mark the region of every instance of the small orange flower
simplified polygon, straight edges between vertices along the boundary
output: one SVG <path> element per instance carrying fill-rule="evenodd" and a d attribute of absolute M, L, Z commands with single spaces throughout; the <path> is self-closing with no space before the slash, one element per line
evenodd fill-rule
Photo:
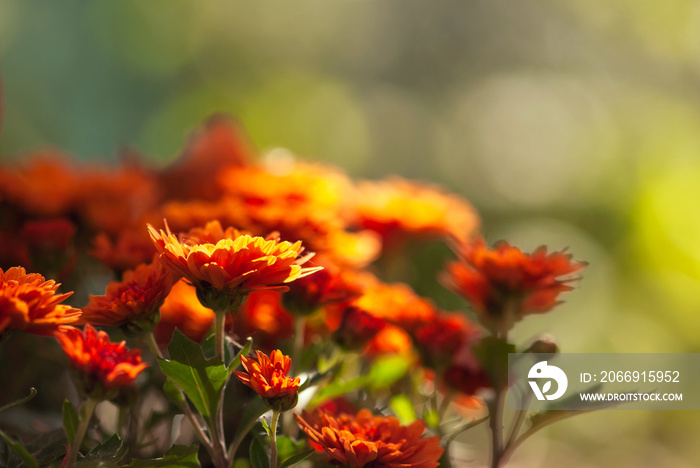
<path fill-rule="evenodd" d="M 253 237 L 246 234 L 238 236 L 236 239 L 224 238 L 215 243 L 206 243 L 192 245 L 176 237 L 169 230 L 157 232 L 150 224 L 148 228 L 155 246 L 161 254 L 160 258 L 164 265 L 196 286 L 205 305 L 215 310 L 226 310 L 233 304 L 239 303 L 246 294 L 258 290 L 289 290 L 285 284 L 318 271 L 322 267 L 302 268 L 303 264 L 311 258 L 312 254 L 301 257 L 303 249 L 301 242 L 292 243 L 272 238 Z"/>
<path fill-rule="evenodd" d="M 124 327 L 129 329 L 151 331 L 158 320 L 158 313 L 160 308 L 176 280 L 172 272 L 164 268 L 156 258 L 152 263 L 139 265 L 135 270 L 124 273 L 122 282 L 111 282 L 107 287 L 106 294 L 101 296 L 90 296 L 90 302 L 83 310 L 81 322 L 99 326 Z"/>
<path fill-rule="evenodd" d="M 269 357 L 261 351 L 257 351 L 257 361 L 241 355 L 241 362 L 246 372 L 234 371 L 240 381 L 251 388 L 262 397 L 271 408 L 280 411 L 286 411 L 296 406 L 300 381 L 299 376 L 293 379 L 288 376 L 291 366 L 291 359 L 287 356 L 283 355 L 280 350 L 273 350 Z"/>
<path fill-rule="evenodd" d="M 353 468 L 371 467 L 376 468 L 395 468 L 399 467 L 432 468 L 439 466 L 439 460 L 443 452 L 439 437 L 422 437 L 427 425 L 420 419 L 407 426 L 401 426 L 397 418 L 389 417 L 373 416 L 370 411 L 362 409 L 355 416 L 344 413 L 334 416 L 319 410 L 312 414 L 304 411 L 302 416 L 295 415 L 300 427 L 305 433 L 311 443 L 321 447 L 330 457 L 333 463 Z"/>
<path fill-rule="evenodd" d="M 23 330 L 34 334 L 47 336 L 52 334 L 59 326 L 77 322 L 82 311 L 60 303 L 70 296 L 72 292 L 56 294 L 59 285 L 52 280 L 46 281 L 42 275 L 34 273 L 27 274 L 23 267 L 13 267 L 4 272 L 0 268 L 0 333 L 6 330 Z"/>
<path fill-rule="evenodd" d="M 78 372 L 80 376 L 79 382 L 86 396 L 101 399 L 108 399 L 115 394 L 114 390 L 132 384 L 140 372 L 144 370 L 148 364 L 141 362 L 140 350 L 127 350 L 124 341 L 117 343 L 111 343 L 108 334 L 103 331 L 97 331 L 88 324 L 83 331 L 73 327 L 63 327 L 54 335 L 68 357 L 72 365 Z"/>
<path fill-rule="evenodd" d="M 470 302 L 483 325 L 493 333 L 505 333 L 524 315 L 549 311 L 559 303 L 558 298 L 559 294 L 572 289 L 571 282 L 575 279 L 570 276 L 585 267 L 587 263 L 572 261 L 571 255 L 564 252 L 547 253 L 546 247 L 540 247 L 530 254 L 525 253 L 505 242 L 497 243 L 492 250 L 488 248 L 483 239 L 479 238 L 470 244 L 463 244 L 458 247 L 459 261 L 450 263 L 447 267 L 447 273 L 440 277 L 444 285 Z"/>

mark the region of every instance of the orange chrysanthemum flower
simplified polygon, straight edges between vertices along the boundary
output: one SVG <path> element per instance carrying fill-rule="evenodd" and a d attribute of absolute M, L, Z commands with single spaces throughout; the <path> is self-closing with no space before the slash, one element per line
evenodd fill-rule
<path fill-rule="evenodd" d="M 111 282 L 107 287 L 106 294 L 101 296 L 90 296 L 90 302 L 83 310 L 81 322 L 99 326 L 124 327 L 131 330 L 140 330 L 151 331 L 158 320 L 159 309 L 168 295 L 176 279 L 172 272 L 164 268 L 156 258 L 152 263 L 139 265 L 135 270 L 124 273 L 122 282 Z"/>
<path fill-rule="evenodd" d="M 375 231 L 381 235 L 386 245 L 391 245 L 408 236 L 450 236 L 465 239 L 473 235 L 479 224 L 478 216 L 471 205 L 459 197 L 444 192 L 439 188 L 395 177 L 384 181 L 366 181 L 358 184 L 358 197 L 355 209 L 356 224 Z"/>
<path fill-rule="evenodd" d="M 73 293 L 56 294 L 59 285 L 52 280 L 46 281 L 42 275 L 34 273 L 27 274 L 23 267 L 13 267 L 4 272 L 0 268 L 0 333 L 9 330 L 23 330 L 34 334 L 49 336 L 60 326 L 76 322 L 82 311 L 60 303 Z"/>
<path fill-rule="evenodd" d="M 293 244 L 273 238 L 252 237 L 246 234 L 238 236 L 236 239 L 224 238 L 215 243 L 207 243 L 192 245 L 176 237 L 169 230 L 159 232 L 149 225 L 149 232 L 164 265 L 196 286 L 204 305 L 215 310 L 228 310 L 250 292 L 258 290 L 274 290 L 285 291 L 289 288 L 283 284 L 319 271 L 320 267 L 304 268 L 300 266 L 310 259 L 313 254 L 301 256 L 303 249 L 300 241 Z"/>
<path fill-rule="evenodd" d="M 109 337 L 105 331 L 97 331 L 88 324 L 83 331 L 73 327 L 63 327 L 54 335 L 68 357 L 72 365 L 78 372 L 80 377 L 79 384 L 86 396 L 98 399 L 108 399 L 115 395 L 117 389 L 132 384 L 136 377 L 149 365 L 141 361 L 140 350 L 127 350 L 124 341 L 117 343 L 111 343 Z"/>
<path fill-rule="evenodd" d="M 193 201 L 185 202 L 171 202 L 164 205 L 161 212 L 175 230 L 184 231 L 216 218 L 225 224 L 244 227 L 252 235 L 264 235 L 274 231 L 279 232 L 282 238 L 301 240 L 307 248 L 317 253 L 326 255 L 339 264 L 360 267 L 367 264 L 376 258 L 381 248 L 381 244 L 378 234 L 368 230 L 353 232 L 346 231 L 344 222 L 338 215 L 327 210 L 316 210 L 309 206 L 302 204 L 289 205 L 284 202 L 256 205 L 230 196 L 214 202 Z"/>
<path fill-rule="evenodd" d="M 438 437 L 422 437 L 427 425 L 420 419 L 407 426 L 401 426 L 397 418 L 389 417 L 373 416 L 370 411 L 362 409 L 355 416 L 343 413 L 335 417 L 320 410 L 312 414 L 305 411 L 302 416 L 295 415 L 300 427 L 305 433 L 311 443 L 321 447 L 330 457 L 333 463 L 353 468 L 371 467 L 376 468 L 395 468 L 399 467 L 432 468 L 439 466 L 438 461 L 444 452 Z"/>
<path fill-rule="evenodd" d="M 524 315 L 548 311 L 558 304 L 559 294 L 572 289 L 571 282 L 575 279 L 571 275 L 585 267 L 587 263 L 573 261 L 570 254 L 563 252 L 547 253 L 546 247 L 540 247 L 529 255 L 505 242 L 497 243 L 492 250 L 488 248 L 483 239 L 479 238 L 470 244 L 461 244 L 457 250 L 461 260 L 447 265 L 447 273 L 441 277 L 443 284 L 469 301 L 475 310 L 482 324 L 493 333 L 505 333 Z"/>
<path fill-rule="evenodd" d="M 241 362 L 246 372 L 234 371 L 240 381 L 251 388 L 262 397 L 271 408 L 278 411 L 286 411 L 296 406 L 300 381 L 299 377 L 292 378 L 288 376 L 291 366 L 291 359 L 287 356 L 283 355 L 280 350 L 273 350 L 269 357 L 261 351 L 257 351 L 257 361 L 241 355 Z"/>

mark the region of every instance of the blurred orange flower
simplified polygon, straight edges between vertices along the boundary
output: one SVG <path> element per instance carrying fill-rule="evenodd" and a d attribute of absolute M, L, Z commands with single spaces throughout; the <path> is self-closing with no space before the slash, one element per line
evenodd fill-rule
<path fill-rule="evenodd" d="M 159 189 L 156 178 L 144 169 L 132 163 L 113 168 L 103 167 L 89 169 L 80 174 L 80 190 L 76 202 L 79 211 L 86 224 L 98 231 L 104 231 L 110 234 L 117 234 L 127 226 L 133 229 L 137 229 L 145 218 L 154 213 L 159 199 Z"/>
<path fill-rule="evenodd" d="M 498 243 L 490 250 L 481 237 L 472 242 L 459 244 L 456 249 L 460 260 L 446 265 L 447 272 L 440 277 L 445 286 L 465 298 L 473 307 L 481 323 L 494 334 L 504 334 L 519 320 L 525 315 L 549 311 L 559 303 L 558 298 L 561 293 L 572 289 L 571 282 L 575 280 L 571 275 L 585 267 L 585 262 L 572 261 L 571 255 L 564 252 L 547 253 L 546 247 L 540 247 L 530 254 L 525 253 L 505 242 Z"/>
<path fill-rule="evenodd" d="M 67 214 L 74 206 L 77 197 L 82 188 L 75 170 L 66 163 L 67 157 L 55 151 L 48 150 L 22 157 L 29 163 L 13 168 L 0 168 L 0 198 L 6 200 L 19 207 L 21 211 L 27 214 L 51 217 Z"/>
<path fill-rule="evenodd" d="M 140 350 L 128 350 L 124 341 L 117 343 L 111 343 L 108 334 L 103 331 L 97 331 L 89 324 L 84 327 L 83 331 L 73 327 L 63 327 L 54 335 L 68 357 L 72 365 L 78 372 L 80 376 L 79 382 L 86 396 L 101 399 L 109 399 L 112 394 L 111 390 L 130 385 L 136 378 L 148 365 L 141 362 Z"/>
<path fill-rule="evenodd" d="M 355 223 L 365 228 L 374 230 L 381 235 L 386 245 L 391 245 L 408 236 L 437 236 L 456 237 L 460 239 L 467 239 L 475 233 L 479 224 L 479 219 L 473 207 L 465 200 L 457 196 L 446 193 L 437 187 L 394 177 L 386 180 L 360 182 L 357 187 L 357 200 L 355 208 Z"/>
<path fill-rule="evenodd" d="M 183 154 L 172 164 L 163 170 L 159 175 L 163 187 L 168 199 L 215 199 L 221 196 L 221 190 L 219 186 L 211 183 L 212 174 L 219 174 L 225 167 L 246 165 L 257 153 L 240 125 L 230 118 L 223 115 L 214 115 L 202 127 L 191 134 Z"/>
<path fill-rule="evenodd" d="M 212 310 L 203 306 L 198 298 L 194 287 L 188 284 L 183 280 L 179 280 L 173 287 L 160 309 L 160 319 L 153 332 L 159 344 L 166 344 L 170 341 L 173 332 L 176 327 L 193 341 L 202 342 L 213 327 L 215 315 Z"/>
<path fill-rule="evenodd" d="M 437 309 L 432 302 L 417 295 L 408 285 L 401 283 L 386 284 L 371 275 L 364 275 L 366 287 L 360 297 L 353 301 L 353 305 L 362 309 L 374 316 L 399 325 L 407 330 L 411 331 L 431 320 L 437 315 Z"/>
<path fill-rule="evenodd" d="M 80 318 L 81 310 L 60 303 L 74 293 L 56 294 L 57 289 L 61 285 L 52 280 L 46 281 L 42 275 L 34 273 L 27 274 L 23 267 L 12 267 L 6 271 L 0 270 L 0 333 L 7 330 L 23 330 L 34 334 L 47 336 L 52 334 L 59 326 L 76 322 Z"/>
<path fill-rule="evenodd" d="M 159 309 L 177 279 L 172 272 L 161 265 L 157 258 L 151 263 L 139 265 L 136 269 L 125 272 L 121 282 L 111 282 L 107 287 L 105 296 L 90 296 L 90 303 L 84 308 L 80 323 L 87 323 L 98 326 L 125 327 L 131 330 L 151 332 L 158 319 Z"/>
<path fill-rule="evenodd" d="M 211 293 L 213 297 L 206 298 L 204 305 L 216 310 L 227 309 L 229 304 L 223 304 L 217 301 L 239 302 L 242 297 L 253 291 L 270 289 L 284 291 L 288 289 L 284 284 L 318 271 L 321 267 L 302 268 L 302 265 L 311 258 L 312 254 L 301 256 L 303 249 L 300 240 L 294 244 L 274 238 L 253 237 L 245 234 L 233 239 L 225 238 L 216 242 L 191 245 L 183 239 L 178 239 L 169 231 L 156 231 L 150 224 L 148 228 L 156 248 L 161 254 L 160 258 L 164 265 L 196 286 L 201 294 L 200 299 Z"/>
<path fill-rule="evenodd" d="M 269 357 L 261 351 L 256 351 L 257 361 L 241 355 L 241 362 L 246 372 L 233 371 L 241 382 L 251 388 L 263 398 L 270 407 L 279 411 L 285 411 L 293 408 L 296 404 L 300 382 L 299 377 L 293 378 L 288 376 L 292 363 L 290 358 L 282 354 L 280 350 L 273 350 Z"/>
<path fill-rule="evenodd" d="M 119 273 L 135 268 L 142 263 L 148 262 L 156 252 L 155 248 L 147 233 L 139 229 L 121 229 L 114 240 L 104 232 L 97 235 L 93 240 L 93 246 L 91 253 L 104 264 L 115 271 Z"/>
<path fill-rule="evenodd" d="M 278 291 L 265 290 L 252 292 L 241 307 L 240 312 L 235 318 L 234 328 L 239 336 L 252 336 L 257 347 L 266 349 L 278 347 L 279 340 L 290 337 L 293 332 L 293 316 L 281 305 L 281 298 L 283 294 Z"/>
<path fill-rule="evenodd" d="M 388 325 L 379 331 L 370 342 L 366 345 L 365 350 L 369 356 L 374 357 L 391 354 L 398 354 L 409 358 L 413 349 L 413 344 L 410 336 L 404 330 L 397 326 L 393 325 Z"/>
<path fill-rule="evenodd" d="M 392 417 L 373 416 L 370 411 L 364 409 L 353 415 L 343 413 L 335 417 L 323 411 L 317 411 L 313 414 L 304 411 L 302 416 L 295 415 L 300 427 L 305 433 L 311 443 L 320 446 L 330 457 L 333 463 L 353 468 L 369 467 L 376 468 L 394 468 L 398 467 L 433 468 L 439 466 L 439 460 L 443 452 L 439 437 L 422 437 L 426 427 L 425 422 L 418 420 L 407 426 L 401 426 L 398 420 Z"/>
<path fill-rule="evenodd" d="M 345 175 L 333 168 L 299 161 L 289 155 L 289 157 L 271 157 L 268 166 L 231 167 L 221 172 L 218 178 L 220 184 L 229 195 L 236 197 L 251 205 L 259 206 L 264 204 L 301 205 L 314 210 L 336 210 L 350 190 L 351 184 Z"/>

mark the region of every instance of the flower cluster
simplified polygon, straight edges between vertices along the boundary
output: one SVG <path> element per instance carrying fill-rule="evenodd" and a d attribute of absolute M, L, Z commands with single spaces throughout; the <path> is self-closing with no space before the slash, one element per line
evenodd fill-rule
<path fill-rule="evenodd" d="M 90 421 L 98 401 L 110 400 L 121 408 L 117 431 L 124 441 L 144 441 L 131 447 L 128 455 L 138 458 L 170 450 L 174 442 L 155 435 L 159 420 L 183 413 L 193 431 L 181 431 L 184 442 L 198 442 L 203 463 L 222 468 L 238 463 L 237 451 L 247 440 L 254 466 L 290 463 L 311 454 L 303 439 L 313 448 L 312 463 L 374 468 L 435 467 L 450 460 L 449 445 L 464 424 L 451 425 L 465 414 L 501 418 L 498 407 L 508 386 L 498 373 L 505 349 L 515 349 L 508 332 L 525 316 L 554 309 L 585 266 L 566 252 L 549 252 L 543 247 L 529 254 L 503 241 L 490 247 L 478 233 L 481 222 L 474 208 L 461 197 L 434 186 L 398 178 L 355 182 L 338 169 L 304 162 L 278 150 L 262 158 L 239 127 L 219 115 L 193 134 L 180 158 L 163 169 L 149 168 L 135 156 L 119 168 L 80 167 L 58 152 L 40 151 L 14 166 L 0 167 L 0 336 L 44 340 L 31 335 L 54 336 L 67 355 L 84 399 L 80 413 L 66 403 L 63 416 L 66 428 L 64 466 L 84 462 L 80 451 L 105 439 Z M 426 242 L 451 244 L 457 257 L 439 275 L 439 282 L 466 300 L 469 311 L 442 310 L 443 298 L 421 296 L 424 292 L 449 295 L 430 272 L 420 285 L 410 284 L 418 257 L 414 247 Z M 262 443 L 254 424 L 264 416 L 263 401 L 273 416 L 264 425 L 269 438 Z M 502 435 L 494 435 L 494 467 L 507 454 Z M 551 340 L 542 340 L 524 350 L 556 353 L 557 345 Z M 59 284 L 44 277 L 56 278 L 74 292 L 81 309 L 63 303 L 73 292 L 59 292 Z M 277 432 L 285 433 L 284 454 L 277 452 Z M 290 410 L 301 405 L 297 429 Z M 519 427 L 512 428 L 509 443 L 516 443 Z M 227 437 L 228 427 L 236 427 L 236 437 Z M 142 361 L 140 348 L 149 349 Z"/>

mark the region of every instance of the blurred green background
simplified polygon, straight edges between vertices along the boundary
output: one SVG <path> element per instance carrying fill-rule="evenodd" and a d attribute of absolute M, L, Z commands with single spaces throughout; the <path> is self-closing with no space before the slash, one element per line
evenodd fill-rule
<path fill-rule="evenodd" d="M 529 318 L 517 328 L 516 337 L 524 342 L 542 330 L 556 335 L 564 352 L 700 352 L 700 6 L 700 0 L 621 0 L 417 1 L 412 0 L 272 1 L 36 1 L 3 0 L 0 4 L 0 63 L 4 92 L 0 158 L 7 162 L 43 145 L 57 147 L 81 160 L 117 160 L 120 148 L 135 147 L 159 166 L 176 157 L 188 132 L 215 111 L 237 115 L 261 150 L 282 146 L 306 158 L 339 165 L 355 177 L 383 177 L 393 173 L 437 183 L 470 199 L 482 215 L 484 233 L 490 241 L 504 238 L 528 250 L 543 243 L 554 248 L 569 247 L 576 258 L 590 262 L 579 289 L 565 297 L 568 302 L 551 314 Z M 560 423 L 528 442 L 512 466 L 623 467 L 695 467 L 700 456 L 698 413 L 604 411 Z M 444 258 L 434 258 L 439 249 L 426 247 L 412 273 L 415 287 L 448 307 L 464 307 L 433 280 Z M 474 434 L 463 450 L 474 467 L 487 451 L 485 434 Z"/>

